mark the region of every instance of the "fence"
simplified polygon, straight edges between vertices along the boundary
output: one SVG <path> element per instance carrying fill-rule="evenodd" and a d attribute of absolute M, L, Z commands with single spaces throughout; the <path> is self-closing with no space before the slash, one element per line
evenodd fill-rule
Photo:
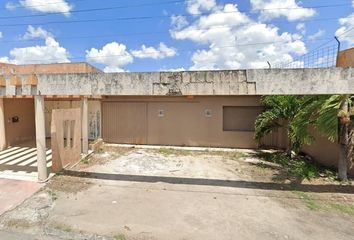
<path fill-rule="evenodd" d="M 278 64 L 270 67 L 275 68 L 321 68 L 332 67 L 336 66 L 337 56 L 338 52 L 340 48 L 340 41 L 334 42 L 335 41 L 330 41 L 315 49 L 301 56 L 296 58 L 289 62 Z"/>

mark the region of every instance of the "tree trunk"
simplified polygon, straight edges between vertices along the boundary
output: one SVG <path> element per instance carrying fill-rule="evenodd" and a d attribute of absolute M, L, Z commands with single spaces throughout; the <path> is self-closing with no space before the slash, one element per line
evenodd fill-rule
<path fill-rule="evenodd" d="M 338 165 L 338 175 L 339 179 L 343 181 L 347 181 L 348 180 L 347 176 L 348 166 L 348 157 L 349 131 L 349 123 L 343 120 L 339 120 L 340 128 L 339 137 L 340 151 Z M 348 103 L 347 101 L 343 101 L 341 105 L 341 109 L 344 113 L 348 113 Z"/>
<path fill-rule="evenodd" d="M 292 147 L 291 140 L 292 139 L 288 138 L 288 142 L 287 146 L 286 151 L 287 156 L 291 157 L 292 155 Z"/>
<path fill-rule="evenodd" d="M 290 136 L 290 129 L 288 128 L 290 128 L 288 125 L 287 131 L 287 135 L 288 137 L 287 142 L 288 140 L 286 151 L 287 156 L 291 158 L 292 156 L 292 142 Z"/>
<path fill-rule="evenodd" d="M 347 159 L 348 152 L 347 149 L 348 149 L 346 145 L 340 144 L 340 153 L 338 165 L 338 175 L 339 179 L 343 181 L 347 181 L 348 180 L 347 173 L 348 164 Z"/>

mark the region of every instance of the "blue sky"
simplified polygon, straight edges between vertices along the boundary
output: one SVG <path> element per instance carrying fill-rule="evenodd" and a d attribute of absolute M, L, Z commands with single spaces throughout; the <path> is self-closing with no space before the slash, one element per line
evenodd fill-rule
<path fill-rule="evenodd" d="M 258 68 L 267 67 L 267 61 L 275 65 L 291 61 L 321 45 L 330 46 L 335 44 L 333 37 L 338 34 L 342 42 L 342 48 L 351 47 L 354 43 L 354 20 L 354 0 L 305 0 L 301 1 L 291 0 L 179 0 L 27 0 L 0 0 L 0 61 L 18 64 L 87 61 L 107 72 L 118 71 L 142 71 Z"/>

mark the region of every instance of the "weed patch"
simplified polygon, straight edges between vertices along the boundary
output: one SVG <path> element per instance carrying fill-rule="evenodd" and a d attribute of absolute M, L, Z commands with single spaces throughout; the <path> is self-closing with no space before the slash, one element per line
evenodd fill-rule
<path fill-rule="evenodd" d="M 163 155 L 166 156 L 173 155 L 177 155 L 176 153 L 182 154 L 180 150 L 180 152 L 178 152 L 175 150 L 168 148 L 160 148 L 159 150 L 158 148 L 158 153 Z"/>
<path fill-rule="evenodd" d="M 336 203 L 331 203 L 330 206 L 331 208 L 336 210 L 342 213 L 347 214 L 353 216 L 354 216 L 354 205 L 352 204 Z"/>
<path fill-rule="evenodd" d="M 165 148 L 161 148 L 157 150 L 157 154 L 158 153 L 165 156 L 169 156 L 173 155 L 178 156 L 198 156 L 202 155 L 215 156 L 219 156 L 233 160 L 238 160 L 247 156 L 249 156 L 245 153 L 236 151 L 213 151 L 209 150 L 199 151 L 191 150 L 177 149 Z"/>
<path fill-rule="evenodd" d="M 334 173 L 328 169 L 322 170 L 317 166 L 313 163 L 302 157 L 290 158 L 286 154 L 281 152 L 269 153 L 265 153 L 256 153 L 257 157 L 264 161 L 274 163 L 279 165 L 283 167 L 283 170 L 287 172 L 291 176 L 303 179 L 307 179 L 309 180 L 320 177 L 326 177 L 334 180 Z"/>
<path fill-rule="evenodd" d="M 64 224 L 60 223 L 56 223 L 56 222 L 52 224 L 52 227 L 55 227 L 53 228 L 67 233 L 71 233 L 74 232 L 74 231 L 71 226 Z"/>
<path fill-rule="evenodd" d="M 53 202 L 57 200 L 58 199 L 58 195 L 54 192 L 53 191 L 49 191 L 49 195 L 50 195 Z"/>
<path fill-rule="evenodd" d="M 12 228 L 17 229 L 19 229 L 17 228 L 24 229 L 29 228 L 33 225 L 30 222 L 24 219 L 11 219 L 6 222 L 5 222 L 4 226 L 7 228 L 14 229 Z"/>
<path fill-rule="evenodd" d="M 324 199 L 322 200 L 318 200 L 312 197 L 311 194 L 303 192 L 297 191 L 292 192 L 299 197 L 305 204 L 308 209 L 315 211 L 321 210 L 324 211 L 334 211 L 343 214 L 354 216 L 354 204 L 341 202 L 339 201 L 334 202 L 333 200 Z"/>
<path fill-rule="evenodd" d="M 321 204 L 316 200 L 310 196 L 310 195 L 303 192 L 295 191 L 294 193 L 301 199 L 303 200 L 307 208 L 311 210 L 316 211 L 320 209 L 321 209 Z"/>
<path fill-rule="evenodd" d="M 115 235 L 114 238 L 116 240 L 126 240 L 126 237 L 122 234 L 117 234 L 119 235 Z"/>

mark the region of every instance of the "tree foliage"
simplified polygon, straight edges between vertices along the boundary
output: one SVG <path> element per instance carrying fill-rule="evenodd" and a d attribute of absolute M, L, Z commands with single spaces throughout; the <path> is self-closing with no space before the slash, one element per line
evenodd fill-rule
<path fill-rule="evenodd" d="M 265 111 L 260 114 L 257 119 L 255 125 L 255 138 L 259 140 L 279 127 L 284 127 L 287 131 L 288 137 L 291 144 L 291 150 L 298 152 L 304 144 L 310 145 L 314 140 L 310 129 L 314 129 L 331 141 L 334 142 L 340 141 L 341 146 L 345 148 L 347 161 L 353 160 L 354 154 L 354 124 L 352 118 L 354 111 L 353 105 L 354 101 L 354 95 L 321 95 L 319 96 L 267 96 L 262 98 L 262 102 L 265 107 Z"/>
<path fill-rule="evenodd" d="M 346 95 L 325 95 L 321 96 L 309 96 L 303 97 L 303 106 L 296 116 L 294 120 L 294 134 L 298 136 L 309 136 L 309 127 L 311 126 L 318 130 L 323 136 L 327 137 L 330 141 L 334 142 L 338 140 L 338 118 L 340 114 L 341 109 L 340 108 L 343 102 L 351 98 Z"/>
<path fill-rule="evenodd" d="M 290 136 L 294 136 L 293 131 L 293 125 L 292 123 L 297 113 L 299 112 L 302 105 L 302 98 L 297 96 L 266 96 L 262 97 L 261 101 L 265 108 L 265 109 L 257 118 L 255 124 L 255 139 L 259 141 L 264 137 L 278 128 L 281 127 L 285 128 L 288 133 L 290 143 L 291 141 L 292 148 L 297 148 L 297 138 L 290 139 Z M 293 150 L 295 149 L 288 149 Z"/>

